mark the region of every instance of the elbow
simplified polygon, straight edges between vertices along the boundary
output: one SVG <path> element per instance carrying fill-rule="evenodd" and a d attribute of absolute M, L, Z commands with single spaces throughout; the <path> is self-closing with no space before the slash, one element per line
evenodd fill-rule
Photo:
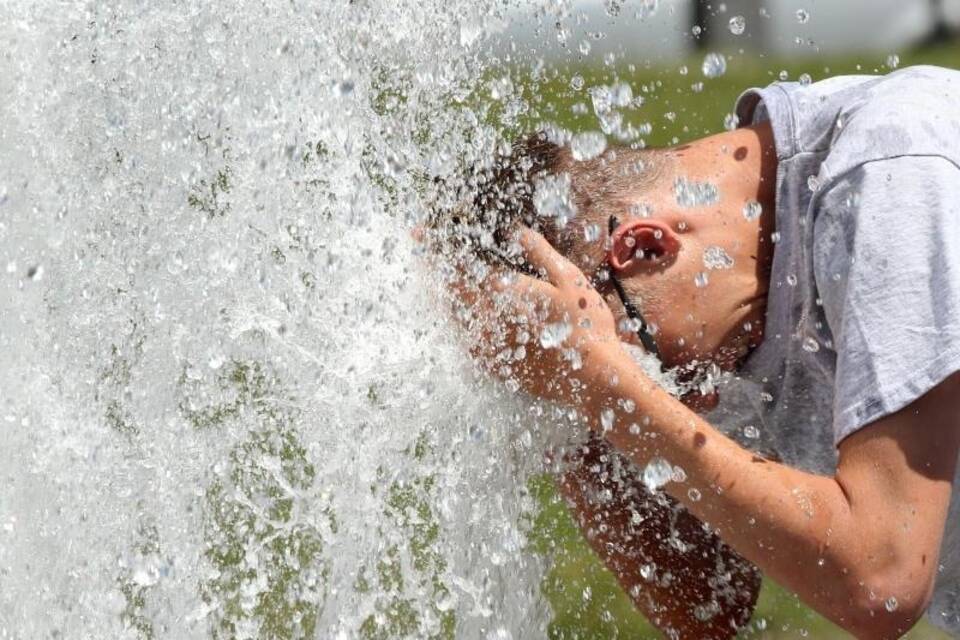
<path fill-rule="evenodd" d="M 891 576 L 869 578 L 855 581 L 849 600 L 850 606 L 837 621 L 847 631 L 857 638 L 865 640 L 893 639 L 901 637 L 917 624 L 924 614 L 929 604 L 933 586 L 933 577 L 910 575 L 905 572 L 896 572 Z"/>

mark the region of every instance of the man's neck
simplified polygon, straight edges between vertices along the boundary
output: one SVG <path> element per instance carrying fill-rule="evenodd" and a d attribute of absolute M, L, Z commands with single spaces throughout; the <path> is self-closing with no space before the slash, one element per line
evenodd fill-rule
<path fill-rule="evenodd" d="M 762 123 L 702 139 L 678 150 L 683 164 L 695 174 L 712 177 L 721 195 L 722 231 L 741 250 L 735 268 L 741 270 L 738 285 L 731 293 L 736 302 L 734 317 L 726 319 L 731 328 L 724 341 L 723 353 L 716 354 L 718 365 L 732 369 L 754 347 L 762 341 L 771 269 L 775 245 L 777 157 L 773 134 L 769 123 Z M 745 203 L 759 203 L 760 213 L 755 216 L 745 209 Z"/>
<path fill-rule="evenodd" d="M 778 161 L 773 133 L 769 121 L 760 124 L 738 129 L 720 137 L 730 138 L 723 143 L 729 145 L 732 164 L 728 163 L 724 173 L 730 182 L 730 188 L 737 189 L 741 198 L 750 197 L 761 205 L 761 214 L 747 226 L 738 226 L 742 231 L 743 242 L 754 243 L 756 259 L 752 267 L 757 287 L 756 296 L 746 311 L 745 321 L 751 328 L 731 337 L 737 353 L 736 360 L 740 360 L 762 341 L 765 322 L 771 270 L 775 246 L 776 214 L 776 189 Z M 730 210 L 728 216 L 746 218 L 743 211 Z"/>

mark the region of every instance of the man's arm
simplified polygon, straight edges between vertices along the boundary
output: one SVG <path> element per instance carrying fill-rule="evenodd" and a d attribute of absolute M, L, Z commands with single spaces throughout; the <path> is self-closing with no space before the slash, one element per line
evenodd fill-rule
<path fill-rule="evenodd" d="M 595 437 L 575 449 L 564 462 L 565 470 L 560 483 L 561 491 L 573 505 L 574 514 L 590 546 L 616 578 L 635 605 L 651 623 L 670 637 L 715 640 L 731 638 L 750 618 L 761 584 L 760 572 L 735 552 L 672 498 L 662 493 L 651 494 L 638 478 L 633 465 L 601 439 Z"/>
<path fill-rule="evenodd" d="M 606 437 L 641 467 L 657 455 L 686 470 L 687 482 L 664 487 L 695 515 L 717 529 L 727 543 L 822 614 L 860 638 L 899 637 L 919 620 L 931 596 L 960 444 L 960 375 L 955 375 L 901 411 L 860 430 L 841 442 L 838 468 L 834 478 L 815 475 L 757 457 L 730 440 L 660 388 L 624 359 L 615 396 L 632 399 L 652 423 L 644 435 L 629 434 L 625 420 L 618 420 Z M 597 393 L 587 405 L 595 418 L 614 396 Z M 694 502 L 686 495 L 690 486 L 699 490 L 702 498 Z"/>

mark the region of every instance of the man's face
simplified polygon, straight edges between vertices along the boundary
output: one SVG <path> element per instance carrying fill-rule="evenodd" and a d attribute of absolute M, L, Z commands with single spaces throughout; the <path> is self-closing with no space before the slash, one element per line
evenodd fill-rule
<path fill-rule="evenodd" d="M 628 218 L 619 224 L 606 243 L 609 249 L 606 259 L 612 276 L 619 281 L 629 299 L 639 310 L 648 324 L 653 326 L 654 337 L 664 364 L 672 367 L 707 361 L 730 364 L 743 355 L 738 336 L 754 332 L 753 322 L 763 298 L 757 286 L 755 248 L 741 239 L 741 231 L 734 222 L 729 225 L 718 224 L 707 215 L 666 214 L 661 216 Z M 627 319 L 627 314 L 612 286 L 604 286 L 604 292 L 618 319 Z"/>
<path fill-rule="evenodd" d="M 606 182 L 584 178 L 582 173 L 573 173 L 572 183 L 582 218 L 580 223 L 593 222 L 593 230 L 602 229 L 602 234 L 579 234 L 579 246 L 570 257 L 588 274 L 605 265 L 650 326 L 655 325 L 654 337 L 664 363 L 670 367 L 711 361 L 730 369 L 762 338 L 769 265 L 772 254 L 773 196 L 776 162 L 764 164 L 756 132 L 743 131 L 708 138 L 673 150 L 653 162 L 655 177 L 621 171 L 633 162 L 627 155 L 603 168 L 593 167 L 594 175 L 615 176 Z M 615 313 L 622 319 L 628 317 L 613 285 L 600 286 Z M 756 215 L 745 213 L 747 206 L 765 202 Z M 617 222 L 615 230 L 608 235 L 608 222 L 613 217 Z M 583 239 L 601 236 L 590 243 Z"/>

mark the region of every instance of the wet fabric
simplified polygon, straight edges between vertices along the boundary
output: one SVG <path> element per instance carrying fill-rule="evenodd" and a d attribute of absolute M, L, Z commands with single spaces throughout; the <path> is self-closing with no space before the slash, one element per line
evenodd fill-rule
<path fill-rule="evenodd" d="M 836 463 L 836 445 L 848 435 L 912 403 L 960 367 L 960 107 L 960 72 L 931 67 L 912 67 L 883 76 L 838 77 L 812 84 L 780 83 L 743 93 L 736 105 L 740 123 L 771 122 L 779 161 L 776 197 L 776 242 L 771 275 L 764 341 L 750 356 L 736 378 L 722 385 L 720 406 L 709 418 L 756 450 L 774 450 L 785 462 L 816 472 L 833 474 Z M 933 623 L 960 636 L 960 500 L 955 489 L 940 559 L 941 566 L 929 615 Z"/>

